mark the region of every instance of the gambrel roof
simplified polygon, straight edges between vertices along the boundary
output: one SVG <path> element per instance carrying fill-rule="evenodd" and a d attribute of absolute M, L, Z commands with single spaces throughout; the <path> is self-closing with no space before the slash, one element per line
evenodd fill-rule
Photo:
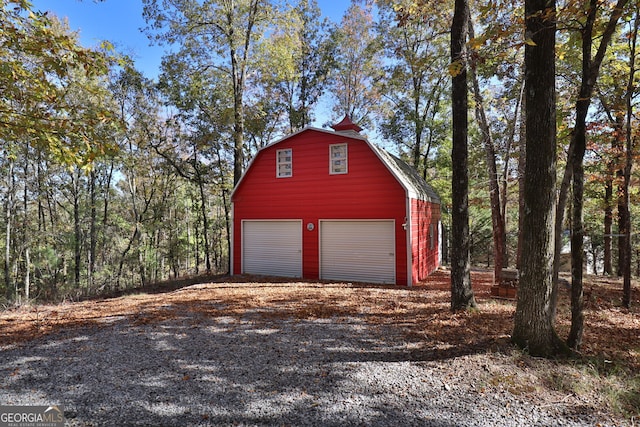
<path fill-rule="evenodd" d="M 301 130 L 277 140 L 259 150 L 253 158 L 242 177 L 236 186 L 236 189 L 240 186 L 246 173 L 250 168 L 256 158 L 261 151 L 284 142 L 297 135 L 307 132 L 317 132 L 326 133 L 334 136 L 339 135 L 340 137 L 360 140 L 365 142 L 407 192 L 408 197 L 433 203 L 440 204 L 440 199 L 437 193 L 420 175 L 417 170 L 396 156 L 370 142 L 365 136 L 361 135 L 352 127 L 348 127 L 343 130 L 339 130 L 335 131 L 308 126 Z"/>
<path fill-rule="evenodd" d="M 415 194 L 414 198 L 440 204 L 440 198 L 436 192 L 417 171 L 416 169 L 401 159 L 383 149 L 371 145 L 379 151 L 379 156 L 389 169 L 395 169 L 396 173 L 394 174 L 403 184 L 403 185 L 411 194 Z"/>

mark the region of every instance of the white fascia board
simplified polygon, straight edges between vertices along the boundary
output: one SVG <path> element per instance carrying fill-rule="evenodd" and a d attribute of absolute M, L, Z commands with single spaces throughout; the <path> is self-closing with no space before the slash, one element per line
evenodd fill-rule
<path fill-rule="evenodd" d="M 404 188 L 407 198 L 418 198 L 418 192 L 407 181 L 404 177 L 404 175 L 398 168 L 393 165 L 382 151 L 382 149 L 380 149 L 369 141 L 365 140 L 375 154 L 401 185 Z"/>
<path fill-rule="evenodd" d="M 235 203 L 231 202 L 231 215 L 230 222 L 231 220 L 230 237 L 229 235 L 231 246 L 230 244 L 229 264 L 230 262 L 229 269 L 229 273 L 232 277 L 234 274 L 234 255 L 233 257 L 235 245 L 234 238 L 234 221 L 235 219 L 234 204 Z"/>
<path fill-rule="evenodd" d="M 405 242 L 407 254 L 407 286 L 412 288 L 413 284 L 413 263 L 412 244 L 411 246 L 412 238 L 412 230 L 411 223 L 412 225 L 411 206 L 411 199 L 407 197 L 406 200 L 406 211 L 405 234 Z"/>

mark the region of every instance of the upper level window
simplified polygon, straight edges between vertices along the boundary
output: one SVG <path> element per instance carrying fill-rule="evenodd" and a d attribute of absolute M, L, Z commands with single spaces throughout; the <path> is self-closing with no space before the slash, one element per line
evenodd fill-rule
<path fill-rule="evenodd" d="M 292 148 L 276 150 L 276 175 L 278 178 L 291 177 L 292 175 Z"/>
<path fill-rule="evenodd" d="M 348 172 L 347 153 L 347 143 L 343 144 L 330 145 L 330 174 L 345 174 Z"/>

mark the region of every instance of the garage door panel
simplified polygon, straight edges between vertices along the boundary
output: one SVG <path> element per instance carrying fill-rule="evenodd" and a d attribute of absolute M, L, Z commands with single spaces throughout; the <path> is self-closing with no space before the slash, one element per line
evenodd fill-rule
<path fill-rule="evenodd" d="M 268 275 L 288 277 L 302 277 L 302 225 L 300 221 L 243 221 L 243 273 L 248 274 Z"/>
<path fill-rule="evenodd" d="M 395 229 L 393 221 L 321 221 L 321 278 L 332 280 L 345 280 L 378 283 L 395 283 Z"/>

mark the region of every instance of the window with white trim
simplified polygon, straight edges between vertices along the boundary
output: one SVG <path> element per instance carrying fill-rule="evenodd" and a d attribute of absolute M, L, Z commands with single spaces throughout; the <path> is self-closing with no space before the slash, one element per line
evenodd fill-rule
<path fill-rule="evenodd" d="M 347 143 L 340 144 L 330 145 L 330 174 L 345 174 L 348 172 L 347 153 Z"/>
<path fill-rule="evenodd" d="M 276 174 L 277 178 L 284 178 L 292 176 L 292 148 L 276 150 Z"/>

